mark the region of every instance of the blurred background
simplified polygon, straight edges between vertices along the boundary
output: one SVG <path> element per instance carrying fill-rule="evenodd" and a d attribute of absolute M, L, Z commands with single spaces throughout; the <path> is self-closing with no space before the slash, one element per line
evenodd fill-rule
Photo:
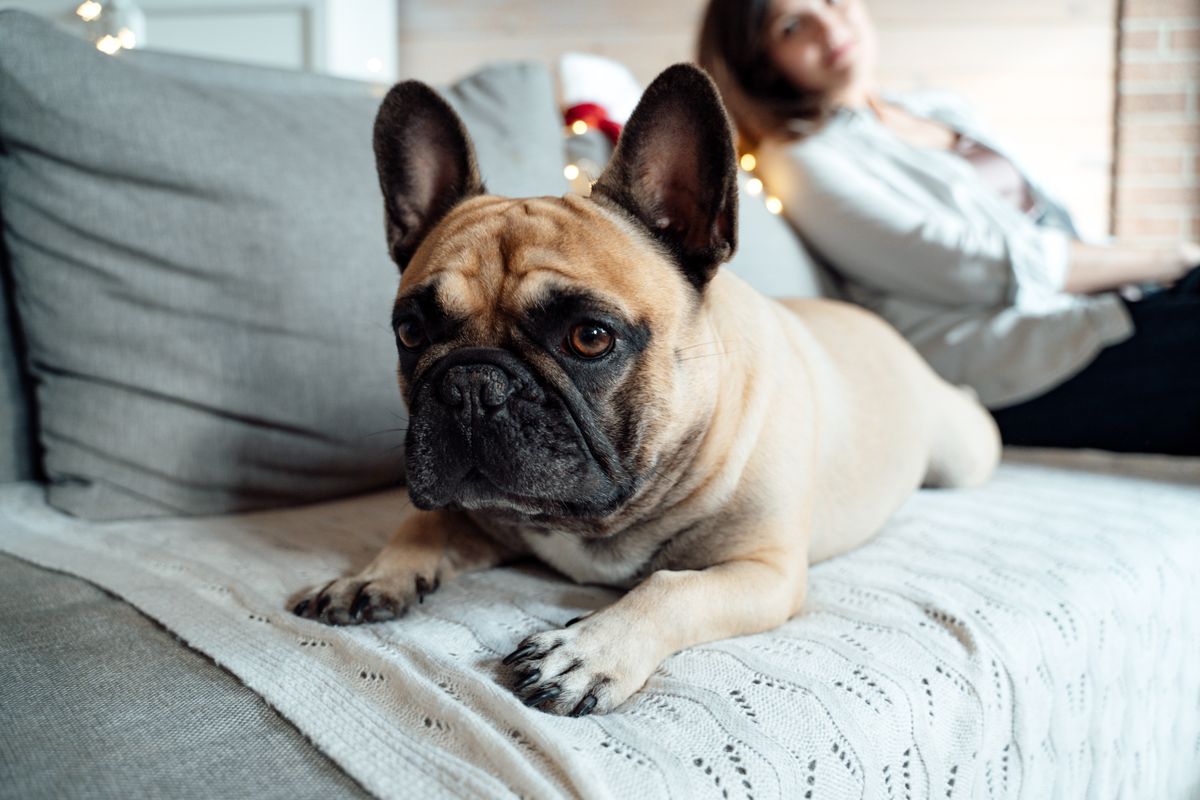
<path fill-rule="evenodd" d="M 957 0 L 874 0 L 868 3 L 880 32 L 881 68 L 888 88 L 937 87 L 955 90 L 967 97 L 1030 164 L 1069 202 L 1087 234 L 1155 243 L 1200 238 L 1200 0 L 996 0 L 986 3 Z M 443 83 L 494 60 L 536 59 L 554 66 L 565 51 L 605 55 L 626 65 L 643 84 L 669 63 L 690 58 L 704 0 L 252 0 L 145 0 L 105 3 L 109 29 L 85 21 L 95 0 L 76 4 L 54 0 L 0 0 L 0 7 L 20 7 L 57 20 L 96 40 L 103 49 L 129 45 L 388 82 L 408 76 Z"/>

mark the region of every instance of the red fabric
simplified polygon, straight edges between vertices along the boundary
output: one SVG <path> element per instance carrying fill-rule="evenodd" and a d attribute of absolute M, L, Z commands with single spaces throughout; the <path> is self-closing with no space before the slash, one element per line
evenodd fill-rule
<path fill-rule="evenodd" d="M 581 103 L 568 108 L 564 114 L 565 123 L 569 126 L 577 121 L 584 121 L 589 127 L 599 129 L 615 146 L 622 128 L 620 124 L 609 119 L 607 110 L 598 104 L 592 103 Z"/>

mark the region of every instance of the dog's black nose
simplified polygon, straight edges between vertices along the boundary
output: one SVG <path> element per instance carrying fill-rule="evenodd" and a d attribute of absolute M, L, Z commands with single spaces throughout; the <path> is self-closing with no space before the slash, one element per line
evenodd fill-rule
<path fill-rule="evenodd" d="M 439 389 L 440 398 L 448 407 L 457 408 L 471 402 L 480 410 L 503 406 L 516 389 L 508 374 L 500 367 L 489 364 L 472 364 L 450 367 L 443 376 Z"/>

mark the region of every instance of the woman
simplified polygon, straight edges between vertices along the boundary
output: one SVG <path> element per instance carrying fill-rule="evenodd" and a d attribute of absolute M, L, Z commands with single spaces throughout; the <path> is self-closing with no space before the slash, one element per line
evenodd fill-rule
<path fill-rule="evenodd" d="M 995 417 L 1006 443 L 1200 455 L 1200 269 L 1200 247 L 1192 243 L 1165 250 L 1120 245 L 1092 246 L 1079 242 L 1069 212 L 999 146 L 962 102 L 939 92 L 882 97 L 874 87 L 875 35 L 862 0 L 710 0 L 700 38 L 699 61 L 716 80 L 746 146 L 754 149 L 763 181 L 781 200 L 792 224 L 841 279 L 846 296 L 878 312 L 898 328 L 947 380 L 973 386 Z M 1127 301 L 1115 292 L 1125 285 L 1171 286 L 1138 301 Z"/>

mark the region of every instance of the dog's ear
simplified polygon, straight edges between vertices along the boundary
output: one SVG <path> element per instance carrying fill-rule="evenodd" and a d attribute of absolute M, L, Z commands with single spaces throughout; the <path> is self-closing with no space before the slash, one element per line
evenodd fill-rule
<path fill-rule="evenodd" d="M 701 290 L 715 274 L 720 264 L 732 257 L 737 241 L 737 172 L 731 125 L 714 83 L 701 69 L 689 64 L 677 64 L 662 72 L 648 87 L 622 133 L 611 161 L 591 190 L 597 201 L 615 203 L 636 217 L 673 254 L 690 282 Z"/>
<path fill-rule="evenodd" d="M 384 98 L 376 117 L 373 136 L 377 170 L 384 199 L 387 238 L 391 256 L 402 272 L 429 231 L 460 201 L 484 191 L 471 142 L 464 125 L 450 106 L 430 87 L 418 81 L 407 81 L 395 85 Z"/>

